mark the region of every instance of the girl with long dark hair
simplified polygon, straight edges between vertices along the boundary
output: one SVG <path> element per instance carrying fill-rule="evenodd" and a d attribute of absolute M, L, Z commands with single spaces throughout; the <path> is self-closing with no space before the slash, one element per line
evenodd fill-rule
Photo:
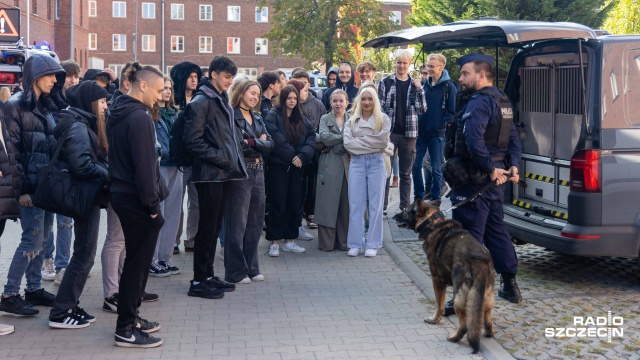
<path fill-rule="evenodd" d="M 60 112 L 59 122 L 54 131 L 54 136 L 58 142 L 64 142 L 60 151 L 59 159 L 68 165 L 68 170 L 72 176 L 86 180 L 101 179 L 105 185 L 108 181 L 107 158 L 108 147 L 104 112 L 107 108 L 107 91 L 93 81 L 87 81 L 66 90 L 66 98 L 71 107 Z M 80 296 L 84 288 L 89 273 L 93 265 L 96 252 L 100 219 L 100 205 L 98 200 L 84 216 L 74 218 L 74 232 L 75 236 L 73 254 L 60 285 L 49 318 L 49 326 L 56 328 L 81 328 L 89 326 L 96 319 L 78 306 Z"/>
<path fill-rule="evenodd" d="M 303 167 L 310 163 L 314 154 L 315 132 L 312 124 L 304 116 L 300 106 L 299 91 L 294 85 L 287 85 L 281 90 L 279 98 L 279 104 L 270 111 L 265 120 L 268 133 L 273 137 L 274 145 L 269 162 L 269 169 L 267 175 L 268 214 L 266 222 L 266 239 L 271 242 L 269 249 L 269 256 L 279 256 L 280 249 L 279 240 L 285 240 L 281 251 L 303 253 L 306 249 L 297 245 L 294 239 L 298 238 L 302 212 L 302 187 Z"/>

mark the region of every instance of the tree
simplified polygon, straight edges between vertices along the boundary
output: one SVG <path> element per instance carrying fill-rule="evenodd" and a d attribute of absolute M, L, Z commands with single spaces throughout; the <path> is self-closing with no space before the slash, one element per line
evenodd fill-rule
<path fill-rule="evenodd" d="M 640 3 L 636 0 L 616 0 L 617 2 L 604 23 L 603 28 L 614 34 L 636 34 L 640 33 Z"/>
<path fill-rule="evenodd" d="M 325 62 L 327 70 L 337 61 L 349 61 L 354 62 L 362 58 L 362 51 L 360 44 L 369 39 L 386 33 L 399 27 L 389 19 L 389 14 L 383 13 L 380 2 L 373 0 L 259 0 L 260 6 L 270 6 L 272 29 L 265 35 L 277 48 L 281 48 L 284 54 L 291 56 L 298 55 L 309 64 L 316 61 Z"/>

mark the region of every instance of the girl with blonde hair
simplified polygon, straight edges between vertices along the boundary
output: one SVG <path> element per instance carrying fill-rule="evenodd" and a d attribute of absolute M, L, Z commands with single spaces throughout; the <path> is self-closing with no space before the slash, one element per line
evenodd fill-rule
<path fill-rule="evenodd" d="M 347 244 L 349 248 L 348 256 L 356 256 L 360 253 L 364 240 L 364 211 L 368 200 L 369 229 L 366 240 L 366 246 L 365 257 L 376 257 L 378 249 L 382 247 L 383 217 L 386 172 L 383 152 L 389 142 L 391 122 L 387 115 L 383 113 L 375 90 L 368 87 L 361 91 L 354 101 L 353 115 L 345 124 L 343 137 L 344 147 L 351 155 L 348 188 L 350 215 Z"/>

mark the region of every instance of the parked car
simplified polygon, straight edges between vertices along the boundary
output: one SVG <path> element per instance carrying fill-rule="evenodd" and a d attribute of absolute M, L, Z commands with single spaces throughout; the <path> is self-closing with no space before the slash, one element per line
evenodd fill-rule
<path fill-rule="evenodd" d="M 511 235 L 518 240 L 572 255 L 640 257 L 640 35 L 614 36 L 574 23 L 556 23 L 481 19 L 397 31 L 369 41 L 364 46 L 377 47 L 422 43 L 427 52 L 450 48 L 485 47 L 514 47 L 520 49 L 511 62 L 504 89 L 514 105 L 515 120 L 521 135 L 523 152 L 520 173 L 525 175 L 526 188 L 512 184 L 506 191 L 504 208 L 505 222 Z"/>
<path fill-rule="evenodd" d="M 310 86 L 309 88 L 317 92 L 319 90 L 323 90 L 327 88 L 327 79 L 326 75 L 317 74 L 313 73 L 310 73 Z"/>

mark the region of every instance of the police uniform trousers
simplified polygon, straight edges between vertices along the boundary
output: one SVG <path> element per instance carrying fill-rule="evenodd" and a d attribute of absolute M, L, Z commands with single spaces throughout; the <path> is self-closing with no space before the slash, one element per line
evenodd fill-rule
<path fill-rule="evenodd" d="M 517 274 L 518 266 L 516 253 L 509 234 L 504 223 L 503 202 L 505 185 L 492 187 L 474 201 L 454 210 L 452 215 L 453 219 L 461 223 L 464 229 L 468 231 L 489 250 L 497 273 L 501 274 L 506 273 Z M 451 196 L 452 205 L 459 203 L 472 195 L 484 185 L 471 184 L 452 191 Z"/>

